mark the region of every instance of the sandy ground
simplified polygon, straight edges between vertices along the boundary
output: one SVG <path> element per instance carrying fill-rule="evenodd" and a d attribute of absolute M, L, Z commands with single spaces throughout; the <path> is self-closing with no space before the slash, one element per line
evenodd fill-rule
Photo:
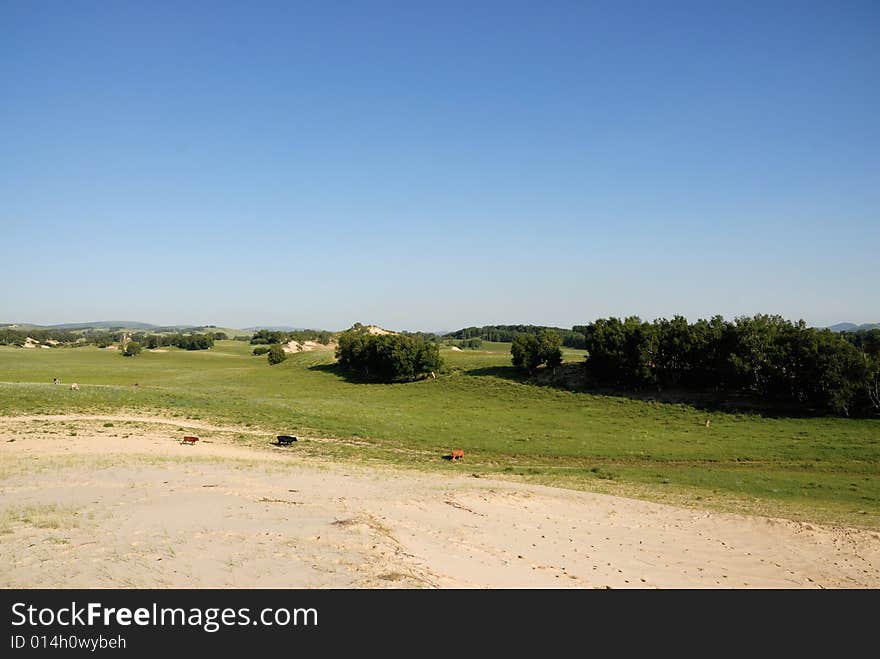
<path fill-rule="evenodd" d="M 0 418 L 0 587 L 420 587 L 638 587 L 813 588 L 880 587 L 880 533 L 824 527 L 774 519 L 697 511 L 611 496 L 470 477 L 465 463 L 456 465 L 457 475 L 432 474 L 325 462 L 305 456 L 305 440 L 287 448 L 271 447 L 271 437 L 240 428 L 226 428 L 198 422 L 130 416 L 83 417 L 73 416 Z M 193 447 L 178 443 L 183 434 L 197 434 L 202 440 Z M 247 447 L 233 438 L 242 434 L 259 445 Z"/>
<path fill-rule="evenodd" d="M 305 352 L 317 350 L 335 350 L 337 344 L 332 342 L 325 345 L 318 342 L 312 341 L 299 342 L 292 340 L 282 346 L 285 353 L 292 353 Z"/>

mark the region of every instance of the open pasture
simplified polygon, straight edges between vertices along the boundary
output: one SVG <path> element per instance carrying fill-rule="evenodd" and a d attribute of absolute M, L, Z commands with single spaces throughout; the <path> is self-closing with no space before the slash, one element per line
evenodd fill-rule
<path fill-rule="evenodd" d="M 475 477 L 502 477 L 704 508 L 760 513 L 788 518 L 870 528 L 880 528 L 880 421 L 874 419 L 782 418 L 709 412 L 687 405 L 652 402 L 557 389 L 525 382 L 510 366 L 509 344 L 484 343 L 481 350 L 442 350 L 447 370 L 434 380 L 403 384 L 367 384 L 349 380 L 335 368 L 332 350 L 293 354 L 283 363 L 269 367 L 265 358 L 251 355 L 252 346 L 244 342 L 218 341 L 212 350 L 149 352 L 130 359 L 95 347 L 42 350 L 0 347 L 0 416 L 76 414 L 85 415 L 132 413 L 240 426 L 257 432 L 236 438 L 243 443 L 261 444 L 259 432 L 265 433 L 267 443 L 281 433 L 329 440 L 296 447 L 318 457 L 469 474 Z M 454 448 L 464 448 L 466 459 L 455 463 L 440 459 Z M 566 349 L 565 362 L 579 361 L 583 354 Z M 80 391 L 68 389 L 76 381 Z"/>

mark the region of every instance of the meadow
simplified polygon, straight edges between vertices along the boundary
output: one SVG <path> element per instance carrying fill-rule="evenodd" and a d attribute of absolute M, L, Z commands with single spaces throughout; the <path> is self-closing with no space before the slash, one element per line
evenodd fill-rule
<path fill-rule="evenodd" d="M 509 344 L 484 343 L 480 351 L 442 349 L 447 371 L 432 379 L 406 384 L 370 384 L 351 381 L 335 368 L 332 350 L 293 354 L 283 363 L 269 367 L 265 356 L 256 357 L 246 342 L 218 341 L 211 350 L 150 352 L 131 358 L 93 347 L 44 349 L 0 348 L 0 415 L 113 414 L 125 411 L 232 424 L 266 432 L 266 443 L 278 433 L 341 440 L 337 442 L 307 442 L 289 450 L 304 450 L 337 460 L 390 463 L 416 469 L 465 472 L 475 477 L 501 477 L 703 508 L 728 510 L 868 528 L 880 528 L 880 419 L 792 418 L 710 412 L 690 406 L 563 390 L 524 381 L 510 366 Z M 441 458 L 455 448 L 464 448 L 465 462 L 452 464 Z M 584 353 L 566 348 L 565 362 L 580 362 Z M 81 391 L 73 392 L 65 385 L 78 382 Z M 51 384 L 57 376 L 65 386 Z"/>

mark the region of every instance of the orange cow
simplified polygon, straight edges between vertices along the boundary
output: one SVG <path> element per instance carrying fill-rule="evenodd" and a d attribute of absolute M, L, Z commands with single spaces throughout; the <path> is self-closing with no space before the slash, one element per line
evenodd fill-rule
<path fill-rule="evenodd" d="M 463 449 L 453 449 L 452 452 L 451 456 L 451 460 L 454 461 L 458 458 L 460 460 L 464 458 L 464 453 Z"/>

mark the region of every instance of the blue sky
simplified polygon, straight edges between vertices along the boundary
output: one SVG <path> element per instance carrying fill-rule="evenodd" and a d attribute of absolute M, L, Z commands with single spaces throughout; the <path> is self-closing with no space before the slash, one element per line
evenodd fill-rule
<path fill-rule="evenodd" d="M 880 321 L 880 4 L 873 2 L 412 2 L 139 2 L 0 2 L 0 322 L 54 323 L 106 319 L 224 325 L 285 324 L 339 329 L 358 321 L 397 328 L 438 330 L 490 323 L 578 324 L 607 315 L 689 316 L 777 313 L 814 324 Z"/>

